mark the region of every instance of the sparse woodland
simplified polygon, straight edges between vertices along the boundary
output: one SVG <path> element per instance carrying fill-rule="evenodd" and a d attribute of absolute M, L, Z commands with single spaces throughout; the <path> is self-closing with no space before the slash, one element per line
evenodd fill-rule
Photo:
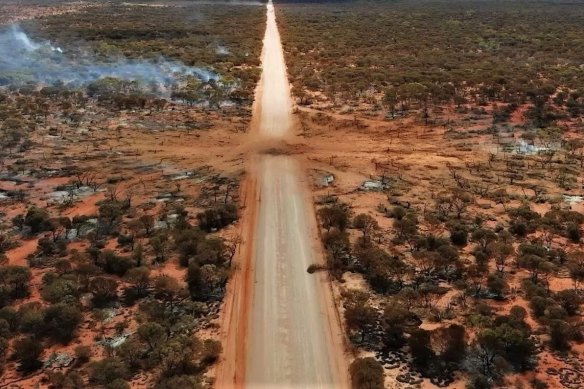
<path fill-rule="evenodd" d="M 25 23 L 38 39 L 48 39 L 70 49 L 70 55 L 90 49 L 102 56 L 151 57 L 162 56 L 213 70 L 229 83 L 205 83 L 194 79 L 174 90 L 170 98 L 144 92 L 142 85 L 109 77 L 77 88 L 66 84 L 42 85 L 4 80 L 0 96 L 0 286 L 0 386 L 12 383 L 21 387 L 81 388 L 90 387 L 200 388 L 212 385 L 205 373 L 223 351 L 216 338 L 218 312 L 232 268 L 232 262 L 241 241 L 234 226 L 239 216 L 239 181 L 242 175 L 242 157 L 224 147 L 228 140 L 239 138 L 248 126 L 252 91 L 258 77 L 258 60 L 265 13 L 263 7 L 189 5 L 178 8 L 154 8 L 106 4 L 78 13 L 51 16 Z M 229 48 L 229 53 L 216 55 L 218 44 Z"/>
<path fill-rule="evenodd" d="M 582 114 L 582 88 L 581 65 L 584 61 L 584 40 L 582 36 L 584 9 L 581 4 L 550 3 L 542 4 L 535 2 L 517 3 L 482 1 L 454 2 L 426 1 L 369 2 L 317 4 L 289 4 L 279 8 L 279 17 L 291 80 L 301 104 L 319 100 L 315 92 L 323 93 L 331 104 L 338 106 L 364 103 L 386 110 L 391 117 L 415 103 L 423 105 L 425 111 L 431 105 L 474 103 L 478 105 L 501 104 L 501 110 L 509 114 L 519 105 L 528 102 L 541 105 L 553 99 L 555 104 L 563 108 L 561 113 L 553 110 L 542 116 L 568 115 L 574 118 Z"/>
<path fill-rule="evenodd" d="M 582 267 L 583 183 L 584 145 L 582 64 L 584 60 L 584 9 L 581 4 L 483 1 L 461 2 L 420 1 L 329 3 L 309 4 L 283 1 L 277 9 L 300 125 L 299 133 L 313 149 L 306 152 L 317 178 L 316 201 L 327 258 L 324 267 L 335 281 L 348 340 L 355 354 L 350 370 L 354 388 L 466 385 L 470 389 L 498 387 L 575 388 L 583 386 Z M 318 271 L 324 266 L 315 264 L 308 272 Z M 323 184 L 323 174 L 335 178 Z"/>
<path fill-rule="evenodd" d="M 230 97 L 249 104 L 253 99 L 253 91 L 261 74 L 259 69 L 261 48 L 257 38 L 263 35 L 265 15 L 259 12 L 260 6 L 220 6 L 205 4 L 186 4 L 155 7 L 116 3 L 106 6 L 96 6 L 77 13 L 72 17 L 66 14 L 45 18 L 40 21 L 31 22 L 31 31 L 38 30 L 38 34 L 45 39 L 51 39 L 55 44 L 74 48 L 74 50 L 91 50 L 96 52 L 98 56 L 105 59 L 120 56 L 128 58 L 157 59 L 161 57 L 179 61 L 188 66 L 208 68 L 221 75 L 223 82 L 236 85 Z"/>
<path fill-rule="evenodd" d="M 462 385 L 472 389 L 497 387 L 574 389 L 584 386 L 584 335 L 581 318 L 584 293 L 583 199 L 584 143 L 584 7 L 577 2 L 427 1 L 277 3 L 277 14 L 293 89 L 303 154 L 322 186 L 322 171 L 327 173 L 326 185 L 314 191 L 326 259 L 307 270 L 327 271 L 333 281 L 353 359 L 349 371 L 355 388 L 405 387 Z M 0 78 L 0 362 L 0 386 L 12 383 L 26 387 L 76 388 L 93 387 L 195 388 L 213 385 L 205 374 L 222 352 L 216 339 L 218 310 L 241 240 L 235 227 L 244 199 L 238 198 L 244 158 L 236 147 L 249 124 L 253 90 L 260 75 L 258 67 L 265 16 L 265 7 L 184 3 L 155 7 L 119 2 L 97 4 L 20 23 L 31 36 L 64 47 L 72 57 L 89 52 L 103 60 L 120 57 L 176 60 L 218 73 L 222 82 L 186 78 L 163 95 L 137 83 L 108 77 L 79 87 L 30 84 L 25 73 Z"/>

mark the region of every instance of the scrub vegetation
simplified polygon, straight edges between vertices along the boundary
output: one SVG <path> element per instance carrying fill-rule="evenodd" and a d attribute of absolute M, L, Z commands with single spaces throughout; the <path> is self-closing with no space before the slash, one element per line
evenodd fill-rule
<path fill-rule="evenodd" d="M 583 78 L 581 65 L 584 61 L 584 28 L 581 21 L 584 16 L 584 7 L 579 3 L 550 2 L 450 1 L 417 1 L 290 4 L 279 7 L 279 17 L 290 75 L 296 94 L 306 102 L 317 92 L 324 94 L 329 101 L 336 104 L 361 103 L 385 105 L 390 111 L 410 105 L 412 100 L 429 104 L 497 103 L 517 106 L 526 101 L 545 100 L 558 93 L 558 104 L 567 115 L 577 116 L 582 113 Z M 385 99 L 376 101 L 372 96 L 385 95 Z"/>
<path fill-rule="evenodd" d="M 471 388 L 510 387 L 579 387 L 582 377 L 578 370 L 582 360 L 581 281 L 583 206 L 584 127 L 583 122 L 584 7 L 579 3 L 472 1 L 321 2 L 314 4 L 282 1 L 277 8 L 300 127 L 298 132 L 311 147 L 306 153 L 315 181 L 315 196 L 327 259 L 325 267 L 334 281 L 347 334 L 355 357 L 350 369 L 354 388 L 464 386 Z M 323 265 L 314 264 L 309 272 L 319 271 Z"/>
<path fill-rule="evenodd" d="M 67 388 L 200 388 L 212 386 L 213 378 L 209 370 L 223 352 L 218 333 L 220 307 L 238 247 L 239 185 L 243 170 L 242 154 L 235 149 L 249 124 L 253 88 L 257 80 L 265 7 L 240 5 L 166 4 L 162 6 L 96 2 L 77 8 L 66 2 L 22 5 L 23 19 L 19 28 L 4 26 L 2 32 L 7 39 L 0 44 L 18 47 L 2 66 L 27 54 L 38 59 L 16 72 L 0 74 L 0 349 L 1 386 Z M 144 70 L 140 77 L 151 77 L 154 63 L 179 63 L 183 69 L 204 69 L 182 78 L 176 75 L 168 89 L 135 80 L 133 71 Z M 75 76 L 103 69 L 115 72 L 118 64 L 130 64 L 125 72 L 99 74 L 87 81 Z M 52 83 L 42 82 L 47 73 L 59 74 L 59 65 L 71 73 Z"/>

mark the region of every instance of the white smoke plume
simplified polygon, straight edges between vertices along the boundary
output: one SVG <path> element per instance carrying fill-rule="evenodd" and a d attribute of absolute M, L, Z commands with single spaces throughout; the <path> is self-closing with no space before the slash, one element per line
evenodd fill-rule
<path fill-rule="evenodd" d="M 220 45 L 215 48 L 215 53 L 218 55 L 228 55 L 230 54 L 230 50 L 227 47 Z"/>
<path fill-rule="evenodd" d="M 89 53 L 70 55 L 60 47 L 55 47 L 48 42 L 33 41 L 18 25 L 14 25 L 0 31 L 0 84 L 21 83 L 31 81 L 46 84 L 52 84 L 60 82 L 74 86 L 81 86 L 105 77 L 113 77 L 124 80 L 137 81 L 145 85 L 158 85 L 164 87 L 174 84 L 186 76 L 194 76 L 205 82 L 212 80 L 219 80 L 219 76 L 210 70 L 196 67 L 189 67 L 182 63 L 161 58 L 157 60 L 130 59 L 121 57 L 109 58 L 102 60 Z"/>

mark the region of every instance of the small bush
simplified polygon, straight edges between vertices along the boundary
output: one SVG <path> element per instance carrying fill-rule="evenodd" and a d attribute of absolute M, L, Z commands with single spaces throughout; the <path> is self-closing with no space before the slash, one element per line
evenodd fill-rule
<path fill-rule="evenodd" d="M 570 223 L 567 227 L 567 235 L 570 240 L 574 243 L 579 243 L 581 239 L 581 234 L 580 229 L 578 225 L 574 223 Z"/>
<path fill-rule="evenodd" d="M 120 379 L 128 378 L 129 374 L 128 368 L 125 365 L 119 358 L 106 358 L 105 359 L 92 363 L 89 367 L 89 382 L 93 384 L 102 385 L 106 385 Z"/>
<path fill-rule="evenodd" d="M 357 389 L 380 389 L 384 388 L 384 374 L 383 367 L 375 358 L 368 357 L 366 358 L 358 358 L 350 365 L 350 372 L 352 384 L 352 388 Z"/>
<path fill-rule="evenodd" d="M 34 371 L 38 369 L 43 365 L 39 358 L 42 353 L 43 349 L 42 344 L 37 340 L 29 338 L 24 338 L 16 343 L 15 348 L 15 356 L 20 364 L 19 368 L 21 371 L 26 373 Z"/>
<path fill-rule="evenodd" d="M 77 364 L 81 365 L 86 363 L 90 361 L 91 355 L 91 347 L 89 346 L 77 346 L 75 349 L 75 356 Z"/>
<path fill-rule="evenodd" d="M 33 234 L 40 232 L 49 230 L 51 227 L 50 221 L 50 216 L 46 210 L 39 208 L 35 207 L 31 207 L 27 212 L 24 221 L 24 225 L 29 226 Z"/>
<path fill-rule="evenodd" d="M 196 216 L 199 223 L 199 227 L 206 232 L 210 232 L 218 230 L 227 226 L 236 221 L 238 217 L 237 212 L 237 207 L 232 203 L 218 206 L 204 211 Z"/>

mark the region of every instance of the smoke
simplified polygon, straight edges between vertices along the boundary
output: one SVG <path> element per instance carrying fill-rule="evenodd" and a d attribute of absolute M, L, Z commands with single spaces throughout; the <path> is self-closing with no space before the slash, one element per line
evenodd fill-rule
<path fill-rule="evenodd" d="M 215 48 L 215 53 L 218 55 L 228 55 L 230 54 L 230 50 L 227 47 L 223 46 L 220 45 Z"/>
<path fill-rule="evenodd" d="M 18 29 L 16 25 L 12 25 L 10 28 L 10 34 L 12 35 L 15 46 L 21 45 L 23 49 L 30 52 L 38 49 L 41 45 L 33 43 L 24 32 Z M 11 41 L 6 43 L 12 43 Z"/>
<path fill-rule="evenodd" d="M 7 50 L 3 50 L 2 53 L 10 54 L 23 50 L 26 52 L 32 52 L 38 50 L 44 46 L 47 49 L 51 51 L 56 51 L 62 53 L 62 49 L 53 46 L 48 43 L 39 43 L 31 41 L 29 37 L 16 25 L 10 25 L 8 30 L 0 34 L 0 45 L 4 45 Z"/>
<path fill-rule="evenodd" d="M 165 89 L 169 86 L 178 83 L 187 76 L 193 76 L 205 82 L 212 80 L 219 80 L 219 76 L 211 71 L 203 68 L 191 67 L 177 61 L 173 61 L 162 58 L 155 60 L 130 59 L 122 57 L 114 57 L 105 59 L 98 59 L 95 55 L 85 52 L 72 54 L 46 41 L 33 41 L 18 25 L 13 25 L 8 28 L 0 31 L 0 84 L 19 84 L 31 81 L 44 84 L 52 84 L 60 82 L 73 86 L 82 86 L 105 77 L 112 77 L 129 81 L 137 81 L 142 84 L 150 86 L 155 85 Z"/>

